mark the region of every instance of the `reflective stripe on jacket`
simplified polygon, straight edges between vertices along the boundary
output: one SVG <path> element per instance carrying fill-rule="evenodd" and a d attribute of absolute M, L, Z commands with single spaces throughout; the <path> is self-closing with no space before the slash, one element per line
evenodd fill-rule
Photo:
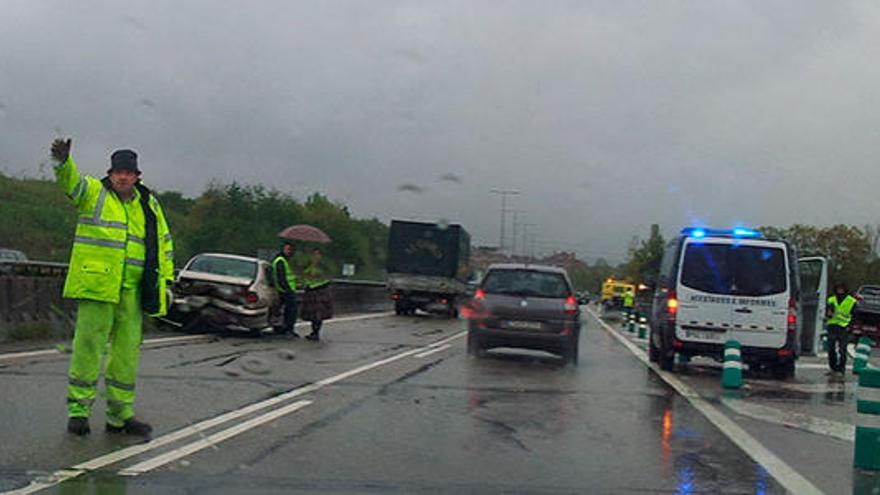
<path fill-rule="evenodd" d="M 853 308 L 857 302 L 856 298 L 848 294 L 842 301 L 838 302 L 838 299 L 836 295 L 832 295 L 827 301 L 828 306 L 833 309 L 833 315 L 827 322 L 828 325 L 835 325 L 843 327 L 848 327 L 851 321 Z"/>
<path fill-rule="evenodd" d="M 140 280 L 145 264 L 146 246 L 144 237 L 146 230 L 143 209 L 130 203 L 128 210 L 119 197 L 99 180 L 79 173 L 72 156 L 65 162 L 55 167 L 56 178 L 60 186 L 77 207 L 79 215 L 63 295 L 68 298 L 118 303 L 124 278 L 127 286 Z M 167 310 L 166 283 L 173 278 L 173 244 L 164 214 L 154 195 L 149 196 L 149 205 L 156 217 L 158 242 L 158 280 L 155 288 L 159 303 L 157 312 L 150 312 L 150 316 L 162 316 Z M 131 201 L 137 200 L 139 193 Z"/>
<path fill-rule="evenodd" d="M 327 285 L 330 281 L 326 278 L 324 269 L 319 266 L 313 265 L 309 265 L 303 272 L 305 283 L 307 288 L 314 289 Z"/>

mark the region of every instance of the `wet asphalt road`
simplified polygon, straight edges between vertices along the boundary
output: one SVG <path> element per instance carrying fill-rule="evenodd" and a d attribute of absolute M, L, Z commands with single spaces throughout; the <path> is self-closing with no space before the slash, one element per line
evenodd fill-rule
<path fill-rule="evenodd" d="M 37 480 L 51 493 L 571 493 L 784 493 L 784 487 L 718 428 L 601 327 L 597 319 L 584 312 L 580 366 L 573 367 L 548 354 L 525 351 L 495 351 L 480 359 L 465 355 L 464 322 L 428 316 L 408 317 L 382 316 L 328 323 L 321 344 L 266 335 L 261 339 L 233 336 L 155 346 L 144 350 L 137 413 L 157 426 L 153 442 L 132 455 L 101 460 L 101 456 L 120 452 L 140 442 L 103 433 L 103 404 L 92 418 L 93 435 L 82 439 L 65 435 L 64 396 L 67 356 L 59 355 L 0 361 L 0 393 L 5 397 L 0 454 L 0 490 L 17 489 Z M 784 384 L 751 376 L 739 400 L 720 397 L 717 366 L 694 362 L 679 377 L 822 491 L 849 494 L 852 486 L 852 443 L 833 436 L 835 423 L 851 422 L 853 383 L 828 383 L 819 367 L 799 370 L 797 379 Z M 788 418 L 777 422 L 754 418 L 781 410 L 830 420 L 829 429 L 804 430 Z M 59 470 L 98 458 L 99 462 L 59 484 Z M 173 439 L 168 434 L 199 426 L 225 412 L 235 417 Z M 250 412 L 241 409 L 252 404 L 263 405 Z"/>

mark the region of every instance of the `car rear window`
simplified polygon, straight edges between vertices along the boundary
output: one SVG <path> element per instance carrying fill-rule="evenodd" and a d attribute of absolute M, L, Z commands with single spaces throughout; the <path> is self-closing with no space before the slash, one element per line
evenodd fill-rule
<path fill-rule="evenodd" d="M 253 279 L 256 274 L 257 265 L 254 261 L 208 256 L 199 256 L 192 261 L 187 269 L 192 271 L 234 277 Z"/>
<path fill-rule="evenodd" d="M 686 286 L 706 293 L 757 297 L 783 293 L 787 288 L 784 250 L 780 248 L 732 244 L 689 243 L 686 248 L 681 273 L 681 283 Z"/>
<path fill-rule="evenodd" d="M 532 270 L 491 270 L 485 278 L 482 288 L 486 293 L 549 298 L 564 298 L 570 295 L 571 291 L 565 278 L 562 274 Z"/>

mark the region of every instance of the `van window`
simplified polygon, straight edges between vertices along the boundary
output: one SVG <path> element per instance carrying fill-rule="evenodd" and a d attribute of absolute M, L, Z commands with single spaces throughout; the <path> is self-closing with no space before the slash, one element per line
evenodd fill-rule
<path fill-rule="evenodd" d="M 669 286 L 672 279 L 672 273 L 676 256 L 678 252 L 677 247 L 678 241 L 677 239 L 668 243 L 665 249 L 660 266 L 658 285 L 662 287 L 666 287 Z"/>
<path fill-rule="evenodd" d="M 779 248 L 730 244 L 690 243 L 686 248 L 681 273 L 681 284 L 700 291 L 715 294 L 736 295 L 754 297 L 783 293 L 787 288 L 784 251 Z"/>
<path fill-rule="evenodd" d="M 496 269 L 489 271 L 484 281 L 482 288 L 487 293 L 550 298 L 564 298 L 570 295 L 571 291 L 564 276 L 558 273 L 527 270 Z"/>

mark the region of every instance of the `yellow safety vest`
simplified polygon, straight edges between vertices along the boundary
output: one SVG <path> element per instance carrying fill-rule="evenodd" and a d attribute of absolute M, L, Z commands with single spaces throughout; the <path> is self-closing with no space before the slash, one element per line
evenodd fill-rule
<path fill-rule="evenodd" d="M 852 316 L 852 312 L 857 300 L 852 296 L 848 295 L 839 303 L 836 295 L 832 295 L 827 301 L 828 306 L 832 308 L 834 312 L 832 316 L 827 322 L 828 325 L 835 325 L 843 327 L 849 326 Z"/>
<path fill-rule="evenodd" d="M 71 156 L 67 161 L 55 167 L 56 178 L 60 186 L 78 208 L 79 216 L 63 294 L 65 298 L 84 299 L 114 303 L 120 302 L 120 292 L 123 287 L 137 287 L 143 275 L 146 253 L 144 210 L 137 205 L 126 206 L 119 197 L 98 179 L 80 174 Z M 156 287 L 158 302 L 158 311 L 150 312 L 150 316 L 161 316 L 167 313 L 166 285 L 173 277 L 173 244 L 164 214 L 155 196 L 150 195 L 149 206 L 155 215 L 157 223 L 158 263 L 158 277 Z M 139 194 L 132 201 L 139 199 Z"/>
<path fill-rule="evenodd" d="M 287 260 L 284 256 L 278 255 L 273 262 L 273 274 L 275 277 L 275 284 L 276 290 L 280 293 L 285 292 L 282 287 L 278 279 L 278 265 L 280 262 L 283 266 L 284 273 L 288 284 L 291 290 L 295 291 L 297 287 L 296 277 Z"/>

